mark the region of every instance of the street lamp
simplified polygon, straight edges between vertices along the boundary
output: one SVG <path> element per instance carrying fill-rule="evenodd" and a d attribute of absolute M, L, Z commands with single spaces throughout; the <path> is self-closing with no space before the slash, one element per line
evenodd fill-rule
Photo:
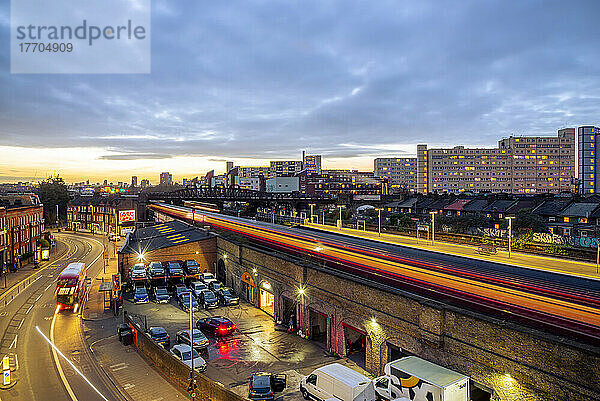
<path fill-rule="evenodd" d="M 315 205 L 316 207 L 316 204 L 312 203 L 310 204 L 309 205 L 311 210 L 310 213 L 310 222 L 313 223 L 313 209 Z"/>
<path fill-rule="evenodd" d="M 382 208 L 377 208 L 374 210 L 378 211 L 378 236 L 382 235 L 381 234 L 381 211 L 385 210 Z"/>
<path fill-rule="evenodd" d="M 508 226 L 509 231 L 508 240 L 508 258 L 512 257 L 511 256 L 512 228 L 512 220 L 515 219 L 515 216 L 506 216 L 505 219 L 509 221 Z"/>
<path fill-rule="evenodd" d="M 431 215 L 431 230 L 432 246 L 434 243 L 435 225 L 435 216 L 437 213 L 437 211 L 432 211 L 428 213 Z"/>
<path fill-rule="evenodd" d="M 193 336 L 193 312 L 192 308 L 193 304 L 192 299 L 193 296 L 191 292 L 188 292 L 189 296 L 189 307 L 190 313 L 189 318 L 190 330 L 189 337 L 190 341 L 191 371 L 191 381 L 190 386 L 193 392 L 195 390 L 194 365 L 194 359 Z"/>
<path fill-rule="evenodd" d="M 339 209 L 339 213 L 338 228 L 342 228 L 342 209 L 345 208 L 345 205 L 337 205 L 337 206 Z"/>

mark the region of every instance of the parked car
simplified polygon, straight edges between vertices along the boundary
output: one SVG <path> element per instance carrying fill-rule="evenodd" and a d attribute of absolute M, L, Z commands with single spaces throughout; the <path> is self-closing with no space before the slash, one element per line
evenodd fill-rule
<path fill-rule="evenodd" d="M 202 291 L 208 289 L 206 285 L 203 283 L 199 281 L 195 281 L 190 283 L 190 288 L 198 300 L 200 300 Z"/>
<path fill-rule="evenodd" d="M 148 303 L 149 301 L 148 293 L 145 287 L 136 287 L 134 291 L 133 302 L 137 304 L 140 303 Z"/>
<path fill-rule="evenodd" d="M 200 275 L 200 279 L 206 284 L 208 285 L 207 280 L 216 280 L 213 274 L 205 272 Z"/>
<path fill-rule="evenodd" d="M 202 372 L 206 370 L 206 363 L 202 357 L 198 354 L 196 350 L 191 349 L 190 345 L 182 344 L 177 344 L 172 347 L 170 351 L 172 355 L 180 360 L 188 366 L 191 367 L 192 358 L 193 356 L 194 369 L 199 372 Z"/>
<path fill-rule="evenodd" d="M 143 279 L 147 278 L 145 265 L 142 263 L 137 263 L 139 264 L 135 264 L 130 274 L 131 278 L 134 279 Z"/>
<path fill-rule="evenodd" d="M 169 262 L 168 265 L 168 273 L 170 277 L 179 277 L 184 275 L 184 272 L 181 266 L 178 262 Z"/>
<path fill-rule="evenodd" d="M 275 375 L 263 372 L 251 374 L 249 386 L 249 393 L 248 398 L 251 400 L 266 400 L 271 401 L 275 399 L 275 392 L 282 392 L 286 386 L 286 375 L 284 374 Z"/>
<path fill-rule="evenodd" d="M 178 298 L 180 294 L 190 291 L 189 290 L 184 284 L 176 284 L 174 288 L 174 292 L 176 297 Z"/>
<path fill-rule="evenodd" d="M 151 262 L 148 269 L 149 275 L 149 276 L 153 278 L 157 277 L 161 277 L 165 275 L 165 270 L 163 267 L 161 262 Z"/>
<path fill-rule="evenodd" d="M 154 290 L 154 299 L 156 303 L 169 303 L 171 298 L 166 288 L 167 287 L 155 287 Z"/>
<path fill-rule="evenodd" d="M 207 289 L 201 292 L 201 297 L 200 301 L 205 309 L 217 308 L 219 306 L 218 304 L 218 300 L 213 292 Z"/>
<path fill-rule="evenodd" d="M 185 263 L 185 267 L 189 275 L 190 274 L 198 274 L 200 271 L 200 267 L 196 261 L 194 260 L 186 260 Z"/>
<path fill-rule="evenodd" d="M 218 281 L 214 280 L 216 281 L 212 281 L 208 284 L 208 288 L 216 294 L 218 294 L 222 289 L 224 287 L 222 283 Z"/>
<path fill-rule="evenodd" d="M 190 302 L 190 298 L 191 296 L 192 307 L 192 311 L 198 311 L 199 307 L 198 303 L 196 299 L 192 294 L 190 291 L 182 293 L 178 296 L 178 302 L 182 310 L 186 311 L 187 313 L 189 310 Z"/>
<path fill-rule="evenodd" d="M 148 333 L 152 339 L 162 346 L 166 349 L 170 347 L 170 337 L 166 330 L 162 327 L 150 327 L 148 331 Z"/>
<path fill-rule="evenodd" d="M 205 335 L 198 329 L 193 329 L 193 348 L 197 350 L 205 348 L 209 345 L 209 342 Z M 182 330 L 176 333 L 176 342 L 179 344 L 185 344 L 190 345 L 190 330 Z"/>
<path fill-rule="evenodd" d="M 239 303 L 239 297 L 235 295 L 235 294 L 231 288 L 227 287 L 223 287 L 222 289 L 217 295 L 222 305 L 228 306 L 233 305 L 238 305 Z"/>
<path fill-rule="evenodd" d="M 222 336 L 226 336 L 234 333 L 237 327 L 231 320 L 225 317 L 221 316 L 214 316 L 212 317 L 202 318 L 198 320 L 196 324 L 197 328 L 207 333 L 213 334 L 213 335 L 218 337 Z"/>

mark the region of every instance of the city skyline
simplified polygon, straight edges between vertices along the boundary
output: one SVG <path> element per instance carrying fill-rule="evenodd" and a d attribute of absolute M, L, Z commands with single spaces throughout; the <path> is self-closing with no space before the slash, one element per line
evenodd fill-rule
<path fill-rule="evenodd" d="M 596 2 L 581 2 L 579 8 L 560 2 L 506 4 L 502 2 L 463 2 L 447 10 L 437 2 L 360 4 L 277 4 L 243 3 L 235 6 L 220 4 L 174 4 L 157 0 L 152 7 L 152 70 L 151 74 L 62 75 L 9 74 L 9 53 L 1 52 L 3 90 L 0 99 L 0 154 L 0 181 L 38 180 L 56 172 L 69 181 L 100 178 L 123 179 L 133 174 L 155 178 L 162 171 L 172 171 L 176 180 L 212 170 L 221 171 L 225 159 L 244 165 L 263 165 L 271 159 L 298 159 L 300 150 L 324 156 L 324 168 L 371 169 L 375 157 L 414 157 L 418 142 L 438 148 L 457 145 L 494 146 L 496 138 L 512 135 L 547 135 L 565 126 L 596 125 L 600 74 L 592 52 L 599 35 L 590 24 L 579 23 L 600 9 Z M 10 15 L 8 4 L 0 5 L 0 37 L 8 42 Z"/>

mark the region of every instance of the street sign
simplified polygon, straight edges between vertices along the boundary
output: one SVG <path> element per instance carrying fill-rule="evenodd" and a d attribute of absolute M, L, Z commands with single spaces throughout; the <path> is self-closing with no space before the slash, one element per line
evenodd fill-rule
<path fill-rule="evenodd" d="M 7 355 L 3 357 L 2 364 L 2 369 L 5 370 L 9 370 L 10 368 L 9 362 L 10 364 L 9 356 Z"/>
<path fill-rule="evenodd" d="M 3 385 L 8 386 L 6 385 L 10 385 L 11 379 L 11 375 L 10 370 L 5 370 L 3 376 Z"/>
<path fill-rule="evenodd" d="M 121 285 L 120 274 L 113 274 L 112 279 L 113 287 L 113 291 L 117 291 L 121 289 Z"/>

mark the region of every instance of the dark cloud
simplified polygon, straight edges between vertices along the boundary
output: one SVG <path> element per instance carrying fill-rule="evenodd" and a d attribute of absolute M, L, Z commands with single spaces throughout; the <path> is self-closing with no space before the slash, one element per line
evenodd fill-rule
<path fill-rule="evenodd" d="M 525 1 L 520 2 L 464 0 L 459 2 L 413 1 L 183 2 L 155 0 L 152 18 L 152 75 L 10 75 L 8 47 L 0 49 L 0 144 L 47 148 L 71 146 L 101 147 L 118 153 L 100 157 L 105 160 L 153 159 L 180 155 L 201 156 L 221 161 L 239 158 L 297 158 L 301 148 L 335 157 L 368 156 L 392 153 L 385 148 L 390 144 L 468 144 L 493 145 L 502 136 L 513 134 L 550 134 L 562 127 L 598 122 L 598 104 L 600 89 L 600 64 L 596 59 L 600 32 L 588 18 L 600 12 L 600 1 Z M 8 43 L 8 4 L 0 5 L 0 40 Z"/>

